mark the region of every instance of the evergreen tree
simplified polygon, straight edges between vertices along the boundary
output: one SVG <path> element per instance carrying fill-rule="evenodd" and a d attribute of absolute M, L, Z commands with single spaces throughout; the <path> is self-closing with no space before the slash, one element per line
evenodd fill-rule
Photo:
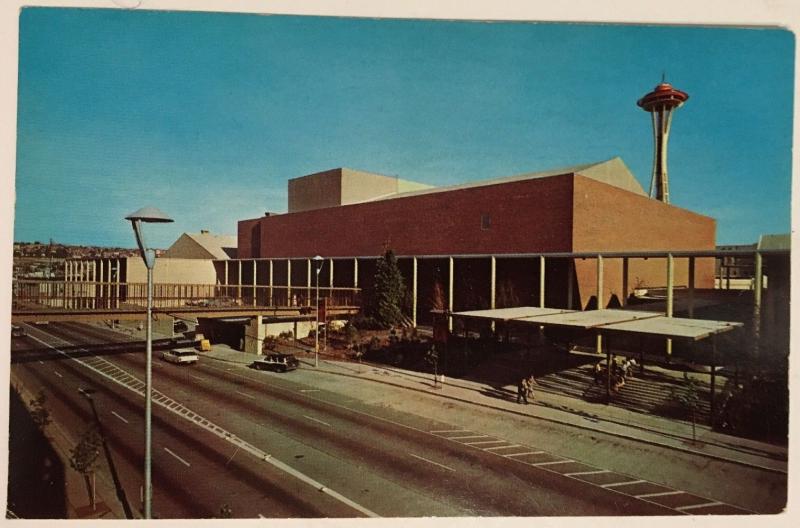
<path fill-rule="evenodd" d="M 380 326 L 387 328 L 401 322 L 403 317 L 401 308 L 405 294 L 405 284 L 394 254 L 392 250 L 387 250 L 383 257 L 377 262 L 369 313 Z"/>

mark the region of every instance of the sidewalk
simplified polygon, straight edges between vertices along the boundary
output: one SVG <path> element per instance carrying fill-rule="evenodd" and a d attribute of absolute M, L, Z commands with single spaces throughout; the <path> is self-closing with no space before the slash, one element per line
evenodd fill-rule
<path fill-rule="evenodd" d="M 495 386 L 470 380 L 447 378 L 442 388 L 434 388 L 432 375 L 369 363 L 355 363 L 322 359 L 317 370 L 313 366 L 313 354 L 293 350 L 301 361 L 301 369 L 312 369 L 318 372 L 392 385 L 396 387 L 423 392 L 433 396 L 494 409 L 635 440 L 658 446 L 779 473 L 787 473 L 787 448 L 766 443 L 718 433 L 703 425 L 696 425 L 697 442 L 692 442 L 692 424 L 636 412 L 609 405 L 587 402 L 580 399 L 536 389 L 536 398 L 532 405 L 516 404 L 516 385 Z M 236 351 L 223 345 L 213 345 L 212 351 L 203 353 L 206 357 L 247 366 L 259 356 Z"/>

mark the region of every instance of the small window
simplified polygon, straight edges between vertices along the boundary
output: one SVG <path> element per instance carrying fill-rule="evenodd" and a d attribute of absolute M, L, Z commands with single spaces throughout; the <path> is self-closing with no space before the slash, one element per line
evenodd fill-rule
<path fill-rule="evenodd" d="M 491 218 L 489 214 L 490 213 L 482 213 L 481 216 L 481 228 L 482 230 L 486 230 L 490 229 L 491 225 Z"/>

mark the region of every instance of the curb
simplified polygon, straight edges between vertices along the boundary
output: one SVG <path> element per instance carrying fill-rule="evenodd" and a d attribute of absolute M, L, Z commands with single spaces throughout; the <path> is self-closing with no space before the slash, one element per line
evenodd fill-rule
<path fill-rule="evenodd" d="M 742 466 L 784 475 L 788 475 L 788 470 L 774 468 L 723 456 L 637 437 L 558 419 L 533 415 L 484 403 L 474 401 L 460 397 L 418 389 L 390 381 L 363 377 L 343 372 L 339 372 L 317 367 L 316 371 L 339 376 L 359 379 L 376 383 L 380 383 L 407 390 L 414 391 L 473 405 L 484 408 L 511 413 L 519 416 L 543 420 L 548 422 L 603 434 L 615 437 L 639 442 L 649 445 L 708 458 L 723 462 L 732 463 Z M 660 432 L 643 426 L 624 424 L 611 420 L 603 420 L 617 425 L 634 428 L 645 431 Z M 223 358 L 206 356 L 212 359 L 229 363 L 246 365 L 242 362 Z M 364 362 L 363 365 L 391 371 L 379 365 Z"/>

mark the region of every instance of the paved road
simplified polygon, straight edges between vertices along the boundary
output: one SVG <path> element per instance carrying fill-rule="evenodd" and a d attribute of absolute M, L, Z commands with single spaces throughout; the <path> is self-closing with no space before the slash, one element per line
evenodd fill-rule
<path fill-rule="evenodd" d="M 229 503 L 236 517 L 317 517 L 358 516 L 367 511 L 383 516 L 544 515 L 590 515 L 712 513 L 735 513 L 730 506 L 602 468 L 595 467 L 470 428 L 370 404 L 339 392 L 321 390 L 301 382 L 301 376 L 250 371 L 236 365 L 203 360 L 196 366 L 180 367 L 158 361 L 154 362 L 154 387 L 169 397 L 306 476 L 324 484 L 364 509 L 359 511 L 279 471 L 169 411 L 155 407 L 154 458 L 155 511 L 162 517 L 208 517 L 223 503 Z M 14 374 L 45 387 L 58 402 L 56 415 L 73 423 L 86 423 L 90 418 L 88 405 L 77 392 L 78 385 L 99 388 L 94 398 L 104 424 L 110 423 L 109 440 L 122 467 L 123 481 L 129 496 L 140 484 L 141 436 L 141 397 L 59 353 L 58 359 L 15 363 Z M 35 337 L 62 348 L 75 343 L 104 343 L 126 339 L 121 334 L 71 322 L 30 331 Z M 106 355 L 102 359 L 143 380 L 144 358 L 140 352 Z"/>

